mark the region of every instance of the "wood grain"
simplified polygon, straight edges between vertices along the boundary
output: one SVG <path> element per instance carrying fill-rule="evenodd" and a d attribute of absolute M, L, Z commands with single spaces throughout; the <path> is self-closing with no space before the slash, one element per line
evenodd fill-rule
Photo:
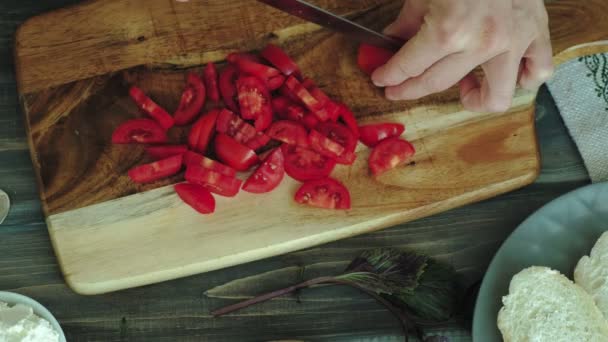
<path fill-rule="evenodd" d="M 29 20 L 18 32 L 16 54 L 18 76 L 34 163 L 39 177 L 43 205 L 51 235 L 67 281 L 78 293 L 98 293 L 155 282 L 275 255 L 386 227 L 489 197 L 529 184 L 537 176 L 539 164 L 532 117 L 535 94 L 518 91 L 512 111 L 502 115 L 464 113 L 456 103 L 457 93 L 450 91 L 418 101 L 396 103 L 386 102 L 355 66 L 355 43 L 249 1 L 222 2 L 209 0 L 203 10 L 198 2 L 180 3 L 163 1 L 114 1 L 90 2 Z M 139 115 L 125 95 L 128 85 L 136 82 L 164 106 L 175 109 L 184 73 L 171 68 L 194 66 L 210 60 L 221 60 L 227 51 L 258 48 L 269 41 L 279 41 L 298 61 L 304 70 L 332 95 L 351 105 L 362 122 L 391 120 L 404 122 L 408 128 L 407 138 L 413 141 L 419 151 L 415 162 L 374 182 L 368 177 L 365 162 L 368 150 L 360 149 L 358 161 L 352 168 L 339 169 L 337 175 L 352 189 L 354 210 L 339 214 L 299 207 L 290 202 L 296 184 L 287 182 L 271 195 L 254 197 L 243 193 L 236 201 L 218 200 L 219 211 L 212 217 L 197 216 L 175 198 L 167 184 L 177 181 L 179 177 L 140 188 L 129 182 L 125 171 L 145 158 L 140 148 L 110 146 L 110 133 L 122 120 Z M 397 1 L 325 2 L 319 4 L 380 27 L 390 19 L 399 5 Z M 577 35 L 555 34 L 555 49 L 605 35 L 593 28 Z M 568 0 L 556 1 L 555 13 L 575 4 Z M 260 208 L 254 220 L 244 214 L 251 206 Z M 128 26 L 118 18 L 108 19 L 110 12 L 129 17 Z M 578 15 L 588 15 L 591 9 L 577 3 Z M 245 24 L 228 26 L 226 17 L 240 19 Z M 568 23 L 577 20 L 577 16 L 555 17 Z M 179 139 L 184 133 L 177 130 L 172 138 Z M 118 266 L 116 260 L 134 260 Z"/>

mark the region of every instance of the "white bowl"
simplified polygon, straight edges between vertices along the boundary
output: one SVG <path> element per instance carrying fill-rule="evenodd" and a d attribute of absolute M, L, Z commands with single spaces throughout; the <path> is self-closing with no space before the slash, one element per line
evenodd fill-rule
<path fill-rule="evenodd" d="M 26 305 L 32 308 L 34 313 L 40 317 L 50 322 L 51 326 L 59 333 L 59 342 L 66 342 L 65 336 L 61 327 L 56 319 L 46 308 L 36 301 L 30 298 L 20 294 L 9 292 L 0 291 L 0 301 L 5 302 L 12 306 L 16 304 L 21 304 Z"/>

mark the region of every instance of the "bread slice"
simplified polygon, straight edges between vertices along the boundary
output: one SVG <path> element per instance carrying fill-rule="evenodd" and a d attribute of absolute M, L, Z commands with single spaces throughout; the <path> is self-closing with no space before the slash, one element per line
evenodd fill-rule
<path fill-rule="evenodd" d="M 533 266 L 523 270 L 514 276 L 510 283 L 508 296 L 503 297 L 503 305 L 498 316 L 498 326 L 505 342 L 597 342 L 603 342 L 608 341 L 608 324 L 590 296 L 580 287 L 559 272 L 546 267 Z"/>
<path fill-rule="evenodd" d="M 608 318 L 608 232 L 605 232 L 597 241 L 591 251 L 589 256 L 585 256 L 580 259 L 575 269 L 574 274 L 575 282 L 588 292 L 594 300 L 596 304 L 607 320 Z"/>

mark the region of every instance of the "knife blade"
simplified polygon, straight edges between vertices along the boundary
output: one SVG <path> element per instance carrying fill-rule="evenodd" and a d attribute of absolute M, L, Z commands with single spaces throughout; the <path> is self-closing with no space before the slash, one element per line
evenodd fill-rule
<path fill-rule="evenodd" d="M 257 0 L 263 3 L 300 18 L 332 30 L 338 32 L 348 35 L 362 42 L 381 47 L 393 50 L 398 50 L 404 43 L 404 41 L 388 36 L 382 34 L 342 17 L 302 0 Z"/>

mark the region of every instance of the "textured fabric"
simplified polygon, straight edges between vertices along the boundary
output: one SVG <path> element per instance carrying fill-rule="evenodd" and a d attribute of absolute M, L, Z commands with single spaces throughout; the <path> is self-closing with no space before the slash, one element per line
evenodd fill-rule
<path fill-rule="evenodd" d="M 573 140 L 580 152 L 590 176 L 592 182 L 599 182 L 608 181 L 608 54 L 597 54 L 584 57 L 564 63 L 557 69 L 553 78 L 547 84 Z"/>

